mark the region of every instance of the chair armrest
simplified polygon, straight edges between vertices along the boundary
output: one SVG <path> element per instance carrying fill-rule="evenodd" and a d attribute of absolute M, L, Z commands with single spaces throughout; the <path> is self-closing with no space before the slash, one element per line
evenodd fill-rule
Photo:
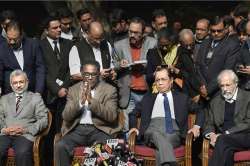
<path fill-rule="evenodd" d="M 46 128 L 42 131 L 36 136 L 34 141 L 33 144 L 33 154 L 34 162 L 34 166 L 40 166 L 40 150 L 41 142 L 43 138 L 44 137 L 48 134 L 51 126 L 52 120 L 52 115 L 49 111 L 48 114 L 48 123 L 47 128 Z"/>
<path fill-rule="evenodd" d="M 194 136 L 193 133 L 190 133 L 186 135 L 185 144 L 185 165 L 187 166 L 191 166 L 192 164 L 192 144 Z"/>
<path fill-rule="evenodd" d="M 136 138 L 137 134 L 135 130 L 134 132 L 131 132 L 128 139 L 128 143 L 130 152 L 134 153 L 135 151 L 135 146 Z"/>
<path fill-rule="evenodd" d="M 54 147 L 55 149 L 55 144 L 61 139 L 62 135 L 61 133 L 57 133 L 54 138 Z M 57 160 L 53 160 L 53 162 L 54 166 L 58 165 L 57 164 L 56 161 Z M 54 154 L 54 159 L 55 159 L 55 150 L 54 152 L 53 156 Z"/>
<path fill-rule="evenodd" d="M 205 138 L 203 139 L 202 152 L 202 165 L 204 166 L 208 166 L 209 154 L 210 142 L 211 141 Z"/>
<path fill-rule="evenodd" d="M 54 147 L 56 143 L 61 139 L 62 135 L 61 133 L 57 133 L 54 138 Z"/>

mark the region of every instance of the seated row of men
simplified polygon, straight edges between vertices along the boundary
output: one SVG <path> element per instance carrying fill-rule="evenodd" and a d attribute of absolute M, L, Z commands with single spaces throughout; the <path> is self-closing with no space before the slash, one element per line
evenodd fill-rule
<path fill-rule="evenodd" d="M 98 141 L 104 141 L 115 136 L 122 128 L 118 124 L 118 110 L 117 93 L 116 88 L 100 80 L 100 65 L 95 61 L 87 61 L 83 66 L 81 71 L 83 80 L 68 89 L 67 102 L 62 115 L 63 120 L 62 133 L 63 137 L 55 146 L 55 157 L 56 165 L 61 166 L 67 166 L 71 165 L 74 147 L 79 146 L 89 146 Z M 136 131 L 140 140 L 144 141 L 147 145 L 153 143 L 156 148 L 156 159 L 157 165 L 176 165 L 176 160 L 173 152 L 173 148 L 178 147 L 181 143 L 187 132 L 187 121 L 189 109 L 191 104 L 189 98 L 184 94 L 178 91 L 172 90 L 173 81 L 173 77 L 169 69 L 159 66 L 155 72 L 155 82 L 158 93 L 148 92 L 130 115 L 130 133 Z M 224 165 L 228 166 L 233 165 L 233 154 L 235 150 L 245 149 L 250 147 L 249 141 L 250 137 L 249 131 L 250 127 L 250 93 L 238 88 L 238 78 L 232 70 L 223 70 L 217 78 L 221 91 L 211 100 L 203 135 L 210 140 L 215 149 L 210 161 L 208 165 Z M 46 127 L 48 122 L 47 115 L 48 110 L 39 94 L 27 91 L 28 81 L 26 73 L 20 70 L 14 70 L 10 76 L 10 82 L 13 92 L 1 97 L 0 102 L 0 127 L 1 131 L 0 140 L 0 164 L 4 165 L 8 148 L 13 147 L 16 154 L 16 161 L 17 165 L 32 166 L 32 143 L 36 135 Z M 142 120 L 139 130 L 136 127 L 136 118 L 139 114 Z"/>

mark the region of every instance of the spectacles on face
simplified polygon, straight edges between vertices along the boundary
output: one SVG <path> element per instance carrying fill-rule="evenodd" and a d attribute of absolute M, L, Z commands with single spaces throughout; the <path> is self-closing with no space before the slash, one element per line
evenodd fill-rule
<path fill-rule="evenodd" d="M 84 77 L 88 79 L 91 78 L 96 78 L 98 75 L 98 73 L 93 73 L 85 72 L 81 75 Z"/>
<path fill-rule="evenodd" d="M 215 32 L 220 33 L 221 33 L 225 30 L 223 29 L 211 29 L 211 31 L 210 29 L 211 33 L 217 33 Z"/>

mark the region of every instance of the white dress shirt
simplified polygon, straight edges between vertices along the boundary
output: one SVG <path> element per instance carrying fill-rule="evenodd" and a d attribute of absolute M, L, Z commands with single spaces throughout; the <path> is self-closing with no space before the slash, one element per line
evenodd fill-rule
<path fill-rule="evenodd" d="M 165 117 L 164 100 L 164 98 L 163 93 L 159 93 L 156 98 L 153 108 L 152 115 L 151 114 L 151 119 L 154 118 L 161 117 Z M 171 118 L 174 119 L 175 119 L 174 105 L 172 93 L 171 91 L 170 91 L 166 93 L 168 98 L 171 115 Z"/>
<path fill-rule="evenodd" d="M 16 50 L 13 50 L 13 52 L 18 62 L 18 63 L 22 70 L 23 70 L 24 66 L 24 62 L 23 51 L 22 44 L 21 47 Z"/>
<path fill-rule="evenodd" d="M 48 40 L 53 50 L 54 50 L 55 44 L 53 42 L 54 40 L 49 37 L 47 37 Z M 59 39 L 55 40 L 57 41 L 57 44 L 56 44 L 58 48 L 58 49 L 60 53 L 60 48 Z"/>
<path fill-rule="evenodd" d="M 70 51 L 69 56 L 69 61 L 70 75 L 72 75 L 79 74 L 80 72 L 81 63 L 80 60 L 78 51 L 76 46 L 73 46 Z M 92 47 L 93 52 L 95 57 L 95 59 L 100 65 L 100 70 L 104 69 L 103 68 L 102 62 L 101 51 L 99 48 Z M 110 68 L 112 68 L 114 66 L 112 62 L 113 62 L 112 55 L 112 48 L 109 42 L 108 43 L 109 51 L 111 58 L 110 64 Z"/>
<path fill-rule="evenodd" d="M 92 117 L 91 109 L 90 111 L 88 107 L 88 102 L 86 101 L 84 105 L 81 104 L 81 100 L 80 99 L 79 104 L 80 105 L 82 112 L 83 110 L 82 118 L 81 116 L 80 124 L 93 124 Z M 94 97 L 94 92 L 95 94 L 94 90 L 91 90 L 91 96 Z"/>

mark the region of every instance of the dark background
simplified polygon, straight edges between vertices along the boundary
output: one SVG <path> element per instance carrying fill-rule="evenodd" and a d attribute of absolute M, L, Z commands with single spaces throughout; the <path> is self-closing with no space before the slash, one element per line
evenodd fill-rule
<path fill-rule="evenodd" d="M 115 8 L 121 8 L 127 11 L 129 17 L 135 16 L 139 16 L 145 19 L 149 24 L 151 20 L 151 14 L 154 9 L 158 8 L 162 8 L 166 11 L 169 21 L 169 26 L 175 20 L 181 21 L 184 27 L 192 28 L 196 20 L 203 17 L 210 18 L 216 15 L 223 15 L 228 14 L 232 11 L 234 7 L 240 3 L 244 3 L 246 2 L 232 1 L 170 1 L 101 1 L 100 5 L 103 12 L 108 13 Z M 15 11 L 22 22 L 24 26 L 25 31 L 29 37 L 30 36 L 38 35 L 41 31 L 40 25 L 42 21 L 46 16 L 48 12 L 59 7 L 68 5 L 63 1 L 0 1 L 0 11 L 7 9 L 10 9 Z"/>

